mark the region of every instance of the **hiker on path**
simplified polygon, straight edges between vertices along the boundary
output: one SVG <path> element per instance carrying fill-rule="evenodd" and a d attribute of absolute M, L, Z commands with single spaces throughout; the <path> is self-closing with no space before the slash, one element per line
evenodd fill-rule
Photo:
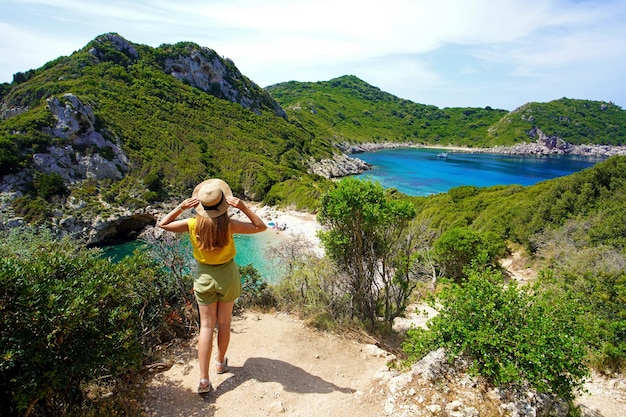
<path fill-rule="evenodd" d="M 212 349 L 213 331 L 217 323 L 217 350 L 215 358 L 216 373 L 220 374 L 227 371 L 227 360 L 226 353 L 230 339 L 230 329 L 234 302 L 242 293 L 241 277 L 234 259 L 236 252 L 233 234 L 252 234 L 264 231 L 267 227 L 263 220 L 242 201 L 234 196 L 227 183 L 220 179 L 210 179 L 196 185 L 191 198 L 186 199 L 170 212 L 158 223 L 159 227 L 172 232 L 181 233 L 188 232 L 197 264 L 194 286 L 194 291 L 200 314 L 200 332 L 198 340 L 198 357 L 200 372 L 200 380 L 198 386 L 198 393 L 210 392 L 212 388 L 209 376 L 209 365 Z M 228 212 L 229 205 L 236 208 L 249 218 L 249 222 L 230 219 Z M 194 209 L 196 214 L 195 218 L 176 220 L 179 215 L 187 209 Z"/>

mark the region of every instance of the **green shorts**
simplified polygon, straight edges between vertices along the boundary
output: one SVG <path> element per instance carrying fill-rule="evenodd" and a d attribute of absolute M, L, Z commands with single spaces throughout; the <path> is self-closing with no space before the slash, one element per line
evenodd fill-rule
<path fill-rule="evenodd" d="M 196 273 L 196 277 L 194 281 L 194 293 L 199 304 L 206 305 L 218 302 L 229 302 L 234 301 L 242 294 L 242 285 L 239 270 L 234 260 L 232 260 L 224 264 L 218 265 L 210 265 L 197 263 Z"/>

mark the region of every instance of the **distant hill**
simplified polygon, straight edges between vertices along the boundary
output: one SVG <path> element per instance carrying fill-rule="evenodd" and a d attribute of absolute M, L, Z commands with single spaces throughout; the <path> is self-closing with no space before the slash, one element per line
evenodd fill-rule
<path fill-rule="evenodd" d="M 267 87 L 267 89 L 286 111 L 290 120 L 297 120 L 302 126 L 320 136 L 339 142 L 410 142 L 428 144 L 450 145 L 485 144 L 489 128 L 508 113 L 504 110 L 496 110 L 489 108 L 451 108 L 441 109 L 432 105 L 420 104 L 399 98 L 370 85 L 354 76 L 343 76 L 329 81 L 312 83 L 289 82 Z"/>
<path fill-rule="evenodd" d="M 558 138 L 573 144 L 626 145 L 626 112 L 612 103 L 564 98 L 547 103 L 528 103 L 511 112 L 489 108 L 440 108 L 399 98 L 370 85 L 354 76 L 344 76 L 328 81 L 311 83 L 290 81 L 266 88 L 286 111 L 291 120 L 296 120 L 304 127 L 318 135 L 336 141 L 357 142 L 408 142 L 433 145 L 452 145 L 474 147 L 490 147 L 535 141 L 541 131 L 545 136 Z"/>

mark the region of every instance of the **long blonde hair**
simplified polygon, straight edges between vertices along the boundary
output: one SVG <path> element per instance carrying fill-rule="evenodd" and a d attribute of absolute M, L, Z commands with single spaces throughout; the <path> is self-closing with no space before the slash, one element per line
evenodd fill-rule
<path fill-rule="evenodd" d="M 230 237 L 230 218 L 227 212 L 217 217 L 211 218 L 197 215 L 196 232 L 196 237 L 199 244 L 199 249 L 205 251 L 210 251 L 217 248 L 222 248 L 228 244 Z"/>

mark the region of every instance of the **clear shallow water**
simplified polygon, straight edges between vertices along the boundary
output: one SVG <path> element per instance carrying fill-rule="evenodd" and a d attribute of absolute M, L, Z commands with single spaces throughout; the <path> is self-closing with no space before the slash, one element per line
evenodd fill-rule
<path fill-rule="evenodd" d="M 421 196 L 441 193 L 458 186 L 467 185 L 482 187 L 517 184 L 527 186 L 546 180 L 568 175 L 592 166 L 607 158 L 570 156 L 516 156 L 449 152 L 447 158 L 436 157 L 442 150 L 410 148 L 406 149 L 387 149 L 353 155 L 373 165 L 372 169 L 356 177 L 367 178 L 377 181 L 385 188 L 395 188 L 406 195 Z"/>
<path fill-rule="evenodd" d="M 240 266 L 244 266 L 251 264 L 256 268 L 264 279 L 270 282 L 276 281 L 280 271 L 280 267 L 273 262 L 266 254 L 267 249 L 278 244 L 280 241 L 281 237 L 277 236 L 274 231 L 268 229 L 267 231 L 252 235 L 235 235 L 235 242 L 237 250 L 237 254 L 235 258 L 236 263 Z M 102 246 L 103 256 L 108 257 L 117 262 L 127 256 L 132 254 L 135 249 L 144 250 L 148 248 L 148 244 L 140 240 L 136 240 L 114 245 Z M 191 250 L 188 236 L 182 240 L 186 250 Z"/>

